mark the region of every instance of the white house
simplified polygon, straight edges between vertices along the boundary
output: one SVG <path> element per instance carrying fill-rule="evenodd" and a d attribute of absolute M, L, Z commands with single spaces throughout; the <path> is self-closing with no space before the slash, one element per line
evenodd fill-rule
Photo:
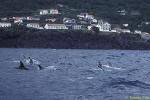
<path fill-rule="evenodd" d="M 113 29 L 112 28 L 111 32 L 116 33 L 117 33 L 117 30 Z"/>
<path fill-rule="evenodd" d="M 109 22 L 104 22 L 103 20 L 99 20 L 98 22 L 98 26 L 100 26 L 99 30 L 102 31 L 107 31 L 107 32 L 111 31 L 111 24 L 107 23 Z"/>
<path fill-rule="evenodd" d="M 28 15 L 27 20 L 32 21 L 39 21 L 41 19 L 38 17 L 33 17 L 29 16 Z"/>
<path fill-rule="evenodd" d="M 99 28 L 99 31 L 107 32 L 111 32 L 111 25 L 107 22 L 99 21 L 98 24 L 93 24 L 89 26 L 88 25 L 88 30 L 91 30 L 93 28 L 91 27 L 95 27 Z"/>
<path fill-rule="evenodd" d="M 132 32 L 128 29 L 122 29 L 122 33 L 130 33 Z"/>
<path fill-rule="evenodd" d="M 104 22 L 106 23 L 103 23 L 101 31 L 111 31 L 111 26 L 108 22 Z"/>
<path fill-rule="evenodd" d="M 16 24 L 20 24 L 23 23 L 23 20 L 21 19 L 18 19 L 14 20 L 15 25 Z"/>
<path fill-rule="evenodd" d="M 50 12 L 48 10 L 40 10 L 40 15 L 46 15 Z"/>
<path fill-rule="evenodd" d="M 7 21 L 9 19 L 7 18 L 0 18 L 2 21 Z"/>
<path fill-rule="evenodd" d="M 72 29 L 75 30 L 82 30 L 82 25 L 72 25 Z"/>
<path fill-rule="evenodd" d="M 150 22 L 146 21 L 148 22 L 141 22 L 146 25 L 150 25 Z"/>
<path fill-rule="evenodd" d="M 130 25 L 128 24 L 123 24 L 124 27 L 128 27 Z"/>
<path fill-rule="evenodd" d="M 138 30 L 136 30 L 135 29 L 134 34 L 142 34 L 142 31 Z"/>
<path fill-rule="evenodd" d="M 26 17 L 13 17 L 10 19 L 19 20 L 26 20 Z"/>
<path fill-rule="evenodd" d="M 38 24 L 40 23 L 30 23 L 26 25 L 28 28 L 32 28 L 39 29 L 45 29 Z"/>
<path fill-rule="evenodd" d="M 80 14 L 76 16 L 79 18 L 85 18 L 86 15 L 88 15 L 88 13 L 80 13 Z"/>
<path fill-rule="evenodd" d="M 76 22 L 76 20 L 75 19 L 67 18 L 63 18 L 63 23 L 66 24 L 75 24 Z"/>
<path fill-rule="evenodd" d="M 78 15 L 77 16 L 80 20 L 84 19 L 87 20 L 93 20 L 94 18 L 94 16 L 92 15 L 87 14 L 89 13 L 81 13 Z"/>
<path fill-rule="evenodd" d="M 60 13 L 59 12 L 57 9 L 50 9 L 49 12 L 49 14 L 55 15 L 54 14 L 56 15 Z"/>
<path fill-rule="evenodd" d="M 119 33 L 123 32 L 122 31 L 122 29 L 120 28 L 114 28 L 110 31 L 114 32 Z"/>
<path fill-rule="evenodd" d="M 85 18 L 89 20 L 93 20 L 94 18 L 94 16 L 92 15 L 86 15 Z"/>
<path fill-rule="evenodd" d="M 97 23 L 99 21 L 96 19 L 92 19 L 91 23 L 92 22 L 93 23 Z"/>
<path fill-rule="evenodd" d="M 117 11 L 120 15 L 125 16 L 127 13 L 128 12 L 124 9 Z"/>
<path fill-rule="evenodd" d="M 80 21 L 80 24 L 85 25 L 91 24 L 89 22 L 85 21 Z"/>
<path fill-rule="evenodd" d="M 68 29 L 65 24 L 46 24 L 44 28 L 46 29 L 57 30 L 67 30 Z"/>
<path fill-rule="evenodd" d="M 60 14 L 58 10 L 56 9 L 47 9 L 45 10 L 40 10 L 40 15 L 46 15 L 50 14 L 55 15 Z"/>
<path fill-rule="evenodd" d="M 3 22 L 3 24 L 1 21 L 0 26 L 1 27 L 11 27 L 11 23 L 7 23 Z"/>
<path fill-rule="evenodd" d="M 98 31 L 102 31 L 102 26 L 98 24 L 93 24 L 89 26 L 88 25 L 88 30 L 92 30 L 92 27 L 96 27 L 100 30 Z"/>
<path fill-rule="evenodd" d="M 145 22 L 146 25 L 150 25 L 150 22 Z"/>

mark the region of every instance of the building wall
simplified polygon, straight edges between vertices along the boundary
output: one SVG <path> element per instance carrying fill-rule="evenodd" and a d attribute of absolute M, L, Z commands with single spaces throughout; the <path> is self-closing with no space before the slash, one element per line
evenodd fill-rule
<path fill-rule="evenodd" d="M 37 24 L 27 24 L 26 26 L 29 28 L 34 28 L 38 29 L 42 29 L 44 28 L 39 26 L 41 25 Z"/>
<path fill-rule="evenodd" d="M 48 14 L 48 10 L 41 10 L 40 13 L 40 15 L 44 15 Z"/>
<path fill-rule="evenodd" d="M 59 14 L 59 11 L 56 9 L 51 9 L 50 12 L 50 14 Z"/>
<path fill-rule="evenodd" d="M 11 23 L 0 23 L 0 27 L 11 27 Z"/>
<path fill-rule="evenodd" d="M 51 25 L 46 24 L 45 27 L 45 29 L 51 29 L 55 30 L 60 29 L 69 29 L 64 25 L 57 25 L 49 24 Z"/>
<path fill-rule="evenodd" d="M 74 25 L 73 24 L 72 29 L 77 30 L 81 30 L 82 29 L 82 25 Z"/>
<path fill-rule="evenodd" d="M 110 31 L 111 29 L 111 25 L 107 23 L 105 24 L 103 24 L 103 31 Z"/>
<path fill-rule="evenodd" d="M 107 31 L 107 32 L 111 31 L 111 25 L 108 23 L 103 23 L 99 24 L 94 24 L 90 26 L 88 26 L 88 30 L 91 30 L 94 25 L 96 27 L 99 28 L 99 31 Z"/>

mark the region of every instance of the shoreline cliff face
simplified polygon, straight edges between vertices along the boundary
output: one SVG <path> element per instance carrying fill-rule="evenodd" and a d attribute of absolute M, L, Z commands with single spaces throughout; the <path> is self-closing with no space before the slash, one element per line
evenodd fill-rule
<path fill-rule="evenodd" d="M 140 35 L 133 34 L 129 34 L 105 33 L 97 33 L 82 31 L 73 31 L 69 30 L 65 31 L 61 31 L 39 30 L 35 30 L 23 28 L 19 28 L 21 29 L 14 29 L 16 30 L 10 29 L 0 29 L 0 48 L 45 48 L 64 49 L 110 49 L 137 50 L 150 50 L 150 42 L 148 41 L 143 40 L 140 36 Z"/>

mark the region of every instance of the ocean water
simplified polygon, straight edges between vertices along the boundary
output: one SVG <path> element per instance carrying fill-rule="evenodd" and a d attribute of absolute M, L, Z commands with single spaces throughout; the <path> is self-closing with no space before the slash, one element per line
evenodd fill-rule
<path fill-rule="evenodd" d="M 134 51 L 126 50 L 78 50 L 62 49 L 58 50 L 54 49 L 10 49 L 2 48 L 0 51 L 0 100 L 150 100 L 150 51 L 140 51 L 132 50 Z M 24 59 L 30 57 L 40 62 L 40 64 L 46 69 L 42 70 L 35 69 L 27 70 L 20 70 L 16 68 L 19 66 L 19 61 Z M 98 67 L 98 62 L 101 62 L 103 66 L 103 70 Z"/>

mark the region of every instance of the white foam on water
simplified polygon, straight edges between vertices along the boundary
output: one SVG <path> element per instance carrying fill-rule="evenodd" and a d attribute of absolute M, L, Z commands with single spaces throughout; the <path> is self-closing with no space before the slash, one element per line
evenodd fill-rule
<path fill-rule="evenodd" d="M 103 69 L 97 68 L 93 68 L 92 70 L 96 71 L 101 70 Z"/>
<path fill-rule="evenodd" d="M 97 67 L 98 68 L 92 68 L 92 70 L 97 71 L 110 71 L 108 72 L 116 70 L 120 71 L 124 70 L 124 69 L 116 67 L 112 67 L 112 66 L 108 64 L 106 65 L 102 65 L 102 69 Z"/>
<path fill-rule="evenodd" d="M 95 77 L 87 77 L 88 80 L 90 80 L 94 78 Z"/>
<path fill-rule="evenodd" d="M 56 49 L 51 49 L 54 50 L 58 50 Z"/>
<path fill-rule="evenodd" d="M 15 61 L 9 61 L 15 63 L 19 63 L 21 61 L 17 60 L 13 60 Z"/>
<path fill-rule="evenodd" d="M 109 65 L 102 65 L 103 67 L 116 70 L 124 70 L 122 68 L 114 67 L 113 67 Z"/>
<path fill-rule="evenodd" d="M 49 66 L 44 69 L 53 70 L 57 70 L 57 66 Z"/>

